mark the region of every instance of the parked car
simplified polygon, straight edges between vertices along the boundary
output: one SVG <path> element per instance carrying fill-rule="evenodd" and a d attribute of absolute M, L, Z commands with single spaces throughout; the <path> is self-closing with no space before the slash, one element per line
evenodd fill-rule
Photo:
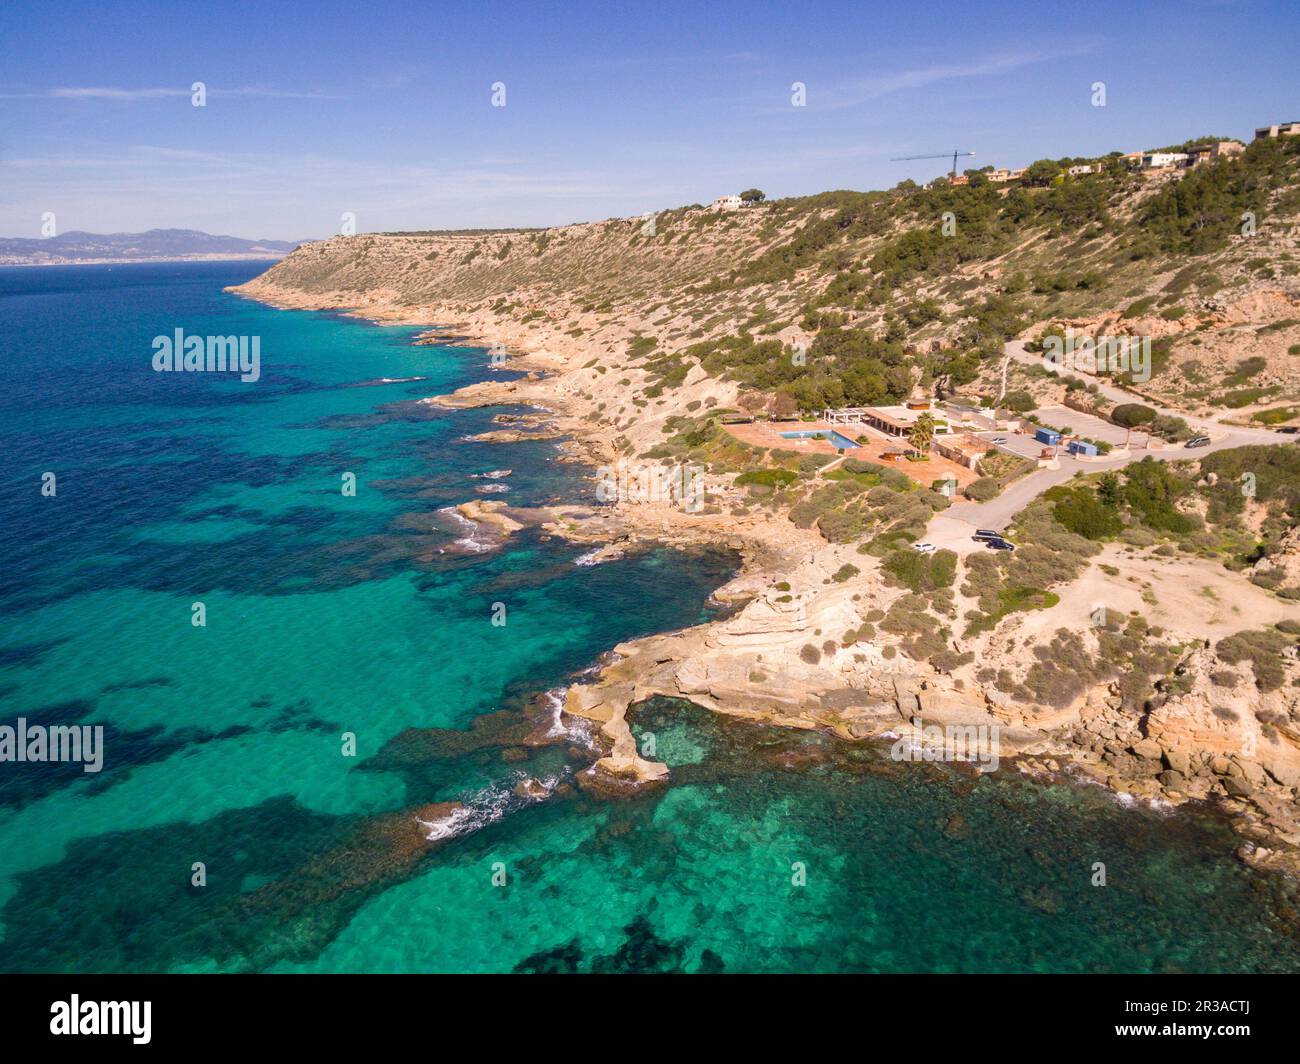
<path fill-rule="evenodd" d="M 990 442 L 996 445 L 1005 445 L 1008 441 L 1005 436 L 996 436 L 991 438 Z"/>
<path fill-rule="evenodd" d="M 1209 437 L 1204 435 L 1197 435 L 1188 440 L 1185 444 L 1185 448 L 1195 448 L 1209 445 L 1211 441 Z"/>
<path fill-rule="evenodd" d="M 998 538 L 986 540 L 985 544 L 988 549 L 999 550 L 1014 551 L 1015 546 L 1004 539 Z"/>
<path fill-rule="evenodd" d="M 920 542 L 912 544 L 912 549 L 913 549 L 921 553 L 929 553 L 933 552 L 937 549 L 934 544 L 927 542 Z"/>
<path fill-rule="evenodd" d="M 1002 533 L 993 530 L 985 529 L 978 529 L 972 538 L 977 540 L 996 539 L 1000 539 L 1004 538 Z"/>
<path fill-rule="evenodd" d="M 1276 428 L 1277 433 L 1290 434 L 1295 434 L 1300 433 L 1300 426 L 1281 426 Z"/>

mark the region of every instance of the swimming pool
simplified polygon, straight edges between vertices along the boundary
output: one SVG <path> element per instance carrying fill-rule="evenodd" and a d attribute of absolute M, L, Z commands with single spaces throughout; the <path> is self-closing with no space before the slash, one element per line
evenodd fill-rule
<path fill-rule="evenodd" d="M 803 439 L 812 438 L 827 439 L 837 448 L 855 448 L 859 446 L 856 442 L 832 430 L 819 429 L 779 433 L 783 439 Z"/>

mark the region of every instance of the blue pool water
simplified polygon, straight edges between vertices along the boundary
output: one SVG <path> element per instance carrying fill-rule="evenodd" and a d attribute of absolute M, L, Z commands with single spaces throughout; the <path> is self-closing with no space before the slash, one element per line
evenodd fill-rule
<path fill-rule="evenodd" d="M 781 433 L 782 438 L 791 439 L 804 439 L 811 438 L 826 439 L 833 443 L 835 447 L 843 449 L 850 448 L 855 448 L 859 446 L 856 442 L 832 430 L 803 430 L 805 431 L 785 432 Z"/>

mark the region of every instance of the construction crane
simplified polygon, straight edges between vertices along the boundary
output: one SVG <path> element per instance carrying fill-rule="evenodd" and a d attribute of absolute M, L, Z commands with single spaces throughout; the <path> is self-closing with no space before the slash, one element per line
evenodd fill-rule
<path fill-rule="evenodd" d="M 931 159 L 946 159 L 950 157 L 948 153 L 936 155 L 924 155 L 894 158 L 890 161 L 913 161 Z M 955 178 L 957 161 L 958 157 L 974 156 L 976 152 L 972 151 L 961 152 L 963 151 L 954 150 L 951 154 L 952 163 L 951 176 Z"/>

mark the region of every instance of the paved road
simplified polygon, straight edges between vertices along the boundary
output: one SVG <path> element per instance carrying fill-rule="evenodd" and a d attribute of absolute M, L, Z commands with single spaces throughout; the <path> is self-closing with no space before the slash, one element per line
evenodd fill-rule
<path fill-rule="evenodd" d="M 1163 413 L 1184 418 L 1190 426 L 1212 437 L 1210 445 L 1193 449 L 1177 445 L 1151 450 L 1139 449 L 1122 456 L 1082 461 L 1070 455 L 1060 454 L 1058 469 L 1041 469 L 1014 483 L 997 498 L 985 503 L 957 502 L 935 518 L 927 538 L 957 550 L 956 541 L 977 528 L 1004 530 L 1015 514 L 1051 487 L 1067 482 L 1076 475 L 1122 468 L 1131 462 L 1149 457 L 1161 461 L 1198 458 L 1216 451 L 1254 444 L 1279 445 L 1296 444 L 1300 438 L 1267 430 L 1223 425 L 1211 420 L 1189 417 L 1177 411 L 1154 404 L 1115 385 L 1098 381 L 1099 391 L 1114 402 L 1141 402 Z M 1006 345 L 1007 357 L 1027 364 L 1044 365 L 1041 358 L 1024 350 L 1023 342 L 1013 341 Z M 1057 371 L 1058 367 L 1048 366 L 1049 371 Z"/>
<path fill-rule="evenodd" d="M 1059 469 L 1041 469 L 1015 482 L 997 498 L 985 503 L 963 502 L 955 503 L 943 513 L 976 528 L 1002 529 L 1009 523 L 1014 514 L 1051 487 L 1067 482 L 1077 474 L 1085 474 L 1120 468 L 1148 457 L 1162 461 L 1195 459 L 1216 451 L 1262 442 L 1275 445 L 1285 444 L 1297 438 L 1269 433 L 1263 441 L 1252 438 L 1243 438 L 1237 432 L 1221 432 L 1221 437 L 1205 447 L 1190 449 L 1177 445 L 1157 450 L 1136 450 L 1117 458 L 1096 458 L 1086 462 L 1062 453 L 1058 457 Z"/>

